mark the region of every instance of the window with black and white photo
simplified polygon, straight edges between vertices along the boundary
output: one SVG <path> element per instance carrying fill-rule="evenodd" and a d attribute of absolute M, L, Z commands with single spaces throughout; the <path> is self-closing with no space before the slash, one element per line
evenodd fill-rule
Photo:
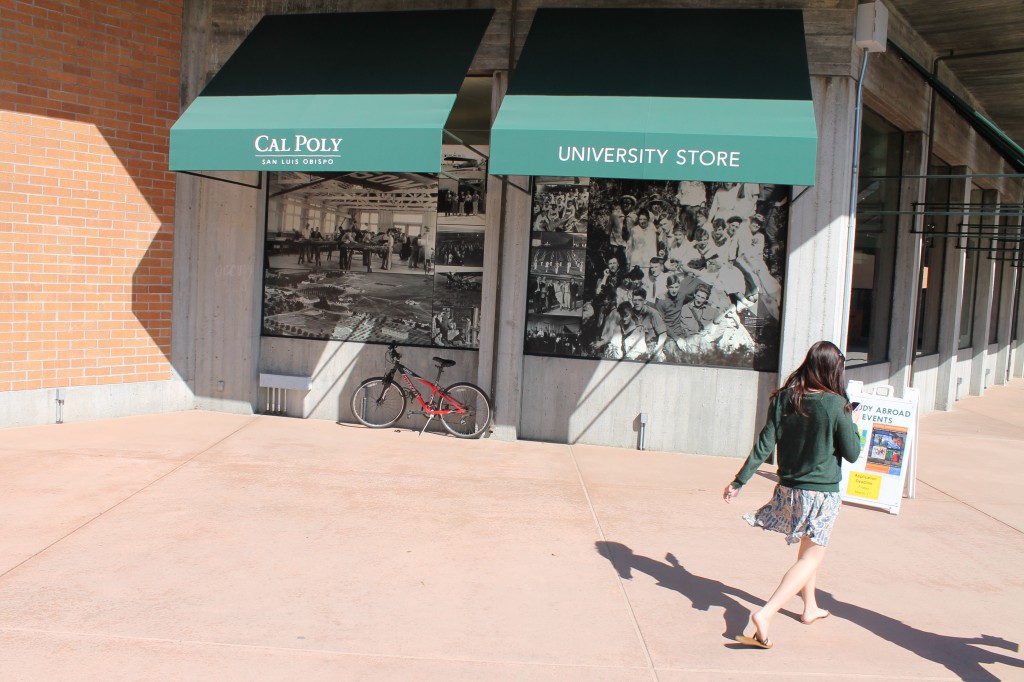
<path fill-rule="evenodd" d="M 440 173 L 322 172 L 269 172 L 264 268 L 263 335 L 316 339 L 474 349 L 478 346 L 484 236 L 485 148 L 446 144 Z"/>
<path fill-rule="evenodd" d="M 780 185 L 687 181 L 655 181 L 538 177 L 534 184 L 527 300 L 526 354 L 745 368 L 763 371 L 777 371 L 790 187 Z"/>

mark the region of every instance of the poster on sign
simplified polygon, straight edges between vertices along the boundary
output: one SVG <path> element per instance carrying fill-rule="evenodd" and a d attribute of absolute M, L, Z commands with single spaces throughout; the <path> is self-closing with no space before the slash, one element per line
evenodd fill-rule
<path fill-rule="evenodd" d="M 840 487 L 842 500 L 884 509 L 893 514 L 898 514 L 908 474 L 913 475 L 913 458 L 915 454 L 918 416 L 917 393 L 914 389 L 907 389 L 905 398 L 896 398 L 891 386 L 878 387 L 873 390 L 865 390 L 861 382 L 850 382 L 848 393 L 850 399 L 857 407 L 854 416 L 860 436 L 861 448 L 859 459 L 855 463 L 843 462 L 843 475 Z"/>

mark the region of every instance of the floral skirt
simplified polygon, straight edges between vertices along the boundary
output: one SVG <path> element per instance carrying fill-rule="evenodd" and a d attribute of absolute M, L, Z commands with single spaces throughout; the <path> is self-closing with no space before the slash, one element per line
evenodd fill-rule
<path fill-rule="evenodd" d="M 798 543 L 804 537 L 821 546 L 828 546 L 831 533 L 841 505 L 841 498 L 839 492 L 825 492 L 804 490 L 777 485 L 771 500 L 758 510 L 747 513 L 743 517 L 751 526 L 782 533 L 786 536 L 787 543 L 792 544 Z"/>

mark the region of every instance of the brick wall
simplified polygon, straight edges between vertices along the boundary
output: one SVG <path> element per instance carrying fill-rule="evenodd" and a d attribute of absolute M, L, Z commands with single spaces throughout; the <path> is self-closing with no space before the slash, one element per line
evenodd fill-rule
<path fill-rule="evenodd" d="M 181 0 L 82 0 L 25 2 L 13 0 L 0 13 L 0 216 L 0 391 L 161 380 L 171 377 L 170 363 L 174 174 L 167 171 L 168 128 L 177 118 L 181 35 Z"/>

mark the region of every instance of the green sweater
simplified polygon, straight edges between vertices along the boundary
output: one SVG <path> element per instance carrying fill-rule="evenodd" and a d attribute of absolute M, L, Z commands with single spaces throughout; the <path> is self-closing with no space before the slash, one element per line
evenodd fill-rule
<path fill-rule="evenodd" d="M 789 409 L 788 390 L 779 393 L 770 403 L 767 421 L 741 470 L 737 474 L 732 485 L 738 488 L 746 483 L 777 445 L 779 483 L 784 486 L 813 491 L 838 492 L 841 478 L 841 457 L 852 463 L 858 459 L 861 445 L 856 425 L 845 411 L 846 399 L 832 393 L 805 393 L 802 404 L 807 416 L 800 415 Z"/>

